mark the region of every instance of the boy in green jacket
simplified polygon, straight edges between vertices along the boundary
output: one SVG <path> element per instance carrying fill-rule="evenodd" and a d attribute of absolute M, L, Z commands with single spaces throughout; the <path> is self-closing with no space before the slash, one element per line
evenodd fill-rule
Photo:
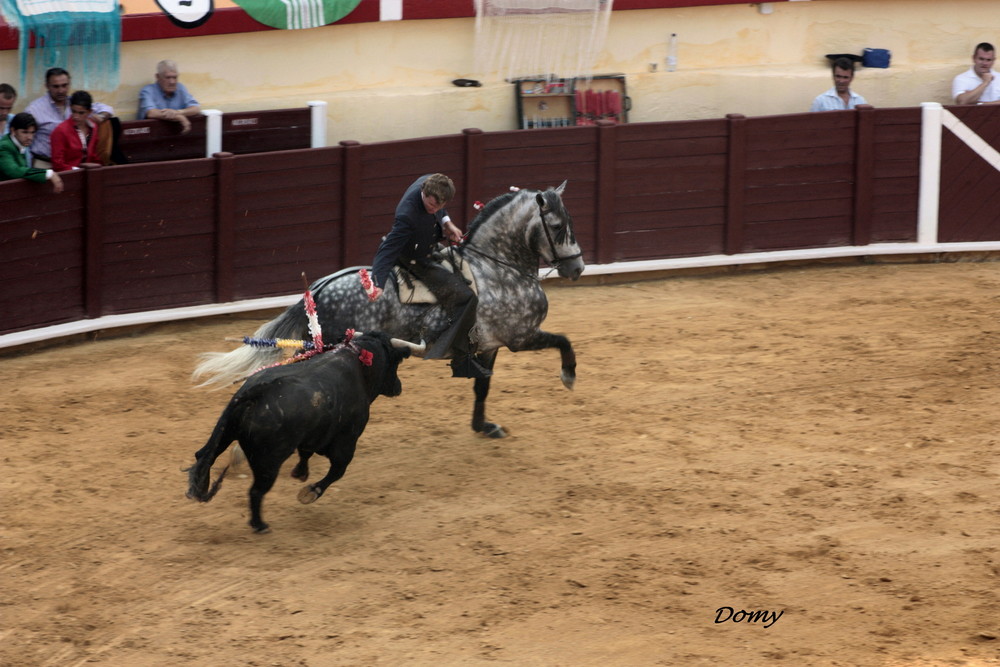
<path fill-rule="evenodd" d="M 34 139 L 37 127 L 36 121 L 31 114 L 22 112 L 14 116 L 10 123 L 10 133 L 0 137 L 0 179 L 12 179 L 23 178 L 30 181 L 41 183 L 47 181 L 51 181 L 54 193 L 59 193 L 63 191 L 63 183 L 58 173 L 51 169 L 42 169 L 29 166 L 30 146 Z"/>

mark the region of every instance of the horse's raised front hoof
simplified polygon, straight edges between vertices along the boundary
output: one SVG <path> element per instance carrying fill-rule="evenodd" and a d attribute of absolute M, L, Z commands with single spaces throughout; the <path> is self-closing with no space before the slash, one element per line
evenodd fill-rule
<path fill-rule="evenodd" d="M 486 422 L 483 426 L 480 432 L 484 435 L 490 438 L 497 439 L 507 437 L 508 434 L 502 426 L 494 423 Z"/>
<path fill-rule="evenodd" d="M 575 371 L 568 371 L 564 369 L 561 373 L 561 380 L 564 386 L 568 389 L 572 390 L 574 387 L 576 379 Z"/>
<path fill-rule="evenodd" d="M 315 490 L 313 486 L 309 485 L 302 488 L 299 492 L 297 497 L 300 503 L 305 504 L 309 504 L 315 502 L 321 495 Z"/>
<path fill-rule="evenodd" d="M 294 467 L 291 472 L 291 477 L 294 479 L 305 482 L 308 478 L 309 473 L 308 464 L 298 463 Z"/>

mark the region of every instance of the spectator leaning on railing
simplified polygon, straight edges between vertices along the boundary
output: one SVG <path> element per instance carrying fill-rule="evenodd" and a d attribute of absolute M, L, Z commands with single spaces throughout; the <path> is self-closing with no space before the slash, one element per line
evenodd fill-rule
<path fill-rule="evenodd" d="M 63 191 L 63 183 L 59 175 L 54 170 L 31 167 L 29 149 L 35 137 L 37 128 L 36 121 L 30 113 L 22 112 L 14 116 L 10 123 L 10 133 L 0 137 L 0 177 L 7 179 L 23 178 L 35 182 L 42 183 L 46 181 L 51 181 L 54 193 L 59 193 Z"/>
<path fill-rule="evenodd" d="M 163 60 L 157 64 L 156 83 L 145 85 L 140 92 L 137 119 L 158 119 L 180 123 L 183 133 L 190 131 L 190 122 L 188 117 L 200 114 L 200 104 L 179 81 L 178 67 L 173 61 Z"/>

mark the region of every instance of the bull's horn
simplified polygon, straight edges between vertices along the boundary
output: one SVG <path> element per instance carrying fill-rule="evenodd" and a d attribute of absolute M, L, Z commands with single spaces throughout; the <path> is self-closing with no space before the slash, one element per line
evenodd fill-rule
<path fill-rule="evenodd" d="M 422 340 L 420 344 L 417 344 L 404 340 L 396 338 L 391 338 L 391 343 L 394 347 L 401 348 L 409 348 L 414 356 L 422 356 L 426 349 L 426 343 Z"/>

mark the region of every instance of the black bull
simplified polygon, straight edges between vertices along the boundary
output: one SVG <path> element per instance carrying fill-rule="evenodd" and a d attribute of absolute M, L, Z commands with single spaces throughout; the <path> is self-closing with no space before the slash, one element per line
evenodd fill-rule
<path fill-rule="evenodd" d="M 358 334 L 349 344 L 297 363 L 269 368 L 252 375 L 234 395 L 220 417 L 207 443 L 195 454 L 196 462 L 189 470 L 188 497 L 205 503 L 214 496 L 225 474 L 225 469 L 209 489 L 211 466 L 234 440 L 239 442 L 253 473 L 253 482 L 249 491 L 250 525 L 258 534 L 269 530 L 261 515 L 262 498 L 274 484 L 282 464 L 297 450 L 300 458 L 292 473 L 294 478 L 304 481 L 308 478 L 308 459 L 315 453 L 326 456 L 331 463 L 327 474 L 318 482 L 303 487 L 298 496 L 301 502 L 310 503 L 319 498 L 329 485 L 342 477 L 353 457 L 357 442 L 368 422 L 370 405 L 378 395 L 399 396 L 402 388 L 397 372 L 400 362 L 418 348 L 380 333 Z M 371 353 L 371 365 L 367 366 L 358 358 L 362 349 Z"/>

